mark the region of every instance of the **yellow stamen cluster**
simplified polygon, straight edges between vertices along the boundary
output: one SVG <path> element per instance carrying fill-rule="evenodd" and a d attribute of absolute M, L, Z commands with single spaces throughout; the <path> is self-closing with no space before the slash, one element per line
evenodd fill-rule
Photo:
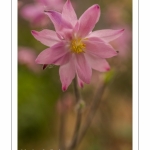
<path fill-rule="evenodd" d="M 80 53 L 84 52 L 85 46 L 85 45 L 82 41 L 81 39 L 73 39 L 70 44 L 70 48 L 73 53 Z"/>

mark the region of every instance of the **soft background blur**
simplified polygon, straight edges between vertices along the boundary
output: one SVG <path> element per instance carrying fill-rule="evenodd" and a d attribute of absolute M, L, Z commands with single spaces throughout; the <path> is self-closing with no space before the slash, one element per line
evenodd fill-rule
<path fill-rule="evenodd" d="M 50 66 L 43 71 L 41 66 L 34 63 L 35 58 L 40 52 L 46 48 L 46 47 L 36 40 L 34 38 L 31 34 L 31 30 L 55 29 L 49 19 L 39 13 L 39 16 L 34 16 L 34 9 L 38 9 L 36 2 L 41 0 L 30 1 L 32 0 L 20 0 L 18 3 L 18 150 L 24 149 L 29 150 L 51 150 L 49 149 L 57 150 L 59 149 L 58 144 L 59 135 L 60 113 L 66 113 L 66 142 L 69 143 L 73 129 L 75 120 L 75 110 L 73 105 L 74 99 L 72 84 L 66 92 L 62 92 L 58 71 L 59 67 L 55 66 Z M 115 76 L 113 80 L 105 90 L 100 107 L 95 116 L 91 126 L 82 142 L 78 148 L 80 150 L 132 150 L 132 1 L 130 0 L 71 0 L 74 6 L 78 17 L 89 7 L 94 4 L 99 4 L 101 8 L 101 17 L 94 30 L 103 29 L 119 29 L 124 28 L 125 30 L 122 36 L 111 43 L 116 50 L 119 50 L 119 55 L 108 60 L 110 64 L 111 68 L 115 72 Z M 104 73 L 93 71 L 92 83 L 83 87 L 82 92 L 87 108 L 88 106 L 97 86 L 97 82 L 102 79 L 101 77 Z M 53 7 L 57 6 L 56 10 L 61 10 L 62 9 L 57 7 L 61 5 L 66 1 L 58 0 L 56 4 L 56 0 Z M 24 13 L 27 6 L 31 6 L 33 12 L 27 11 L 29 13 Z M 62 97 L 67 107 L 62 108 L 60 101 Z M 40 11 L 43 9 L 41 6 Z"/>

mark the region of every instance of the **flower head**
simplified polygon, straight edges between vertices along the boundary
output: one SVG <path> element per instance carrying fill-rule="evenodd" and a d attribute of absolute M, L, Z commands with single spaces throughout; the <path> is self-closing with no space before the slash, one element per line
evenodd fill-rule
<path fill-rule="evenodd" d="M 84 82 L 85 83 L 89 84 L 91 79 L 92 73 L 92 69 L 99 70 L 97 71 L 103 72 L 107 71 L 111 68 L 105 59 L 110 58 L 117 55 L 117 52 L 113 48 L 108 42 L 117 38 L 123 33 L 124 29 L 118 30 L 112 30 L 110 29 L 100 30 L 92 32 L 92 31 L 99 19 L 100 15 L 100 6 L 96 4 L 87 9 L 78 20 L 75 12 L 71 4 L 70 0 L 68 0 L 65 4 L 61 13 L 54 11 L 47 11 L 45 12 L 49 17 L 53 23 L 56 31 L 49 30 L 45 29 L 39 32 L 33 30 L 32 33 L 35 38 L 42 43 L 49 47 L 45 50 L 40 53 L 36 59 L 36 63 L 41 64 L 49 64 L 60 65 L 59 71 L 60 77 L 62 84 L 62 90 L 65 91 L 71 83 L 73 79 L 77 76 L 79 87 L 83 87 Z"/>

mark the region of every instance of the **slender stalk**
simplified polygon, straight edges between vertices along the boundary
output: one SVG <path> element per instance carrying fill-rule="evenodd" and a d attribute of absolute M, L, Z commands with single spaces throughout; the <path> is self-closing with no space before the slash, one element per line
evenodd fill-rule
<path fill-rule="evenodd" d="M 78 103 L 81 99 L 81 95 L 78 88 L 77 82 L 77 78 L 75 77 L 73 81 L 74 92 L 75 94 L 76 103 Z"/>
<path fill-rule="evenodd" d="M 74 89 L 76 101 L 76 104 L 80 104 L 79 105 L 77 112 L 77 119 L 76 120 L 75 127 L 73 135 L 72 141 L 69 148 L 68 149 L 68 150 L 72 150 L 76 147 L 77 141 L 79 134 L 80 127 L 81 123 L 82 115 L 82 108 L 80 106 L 81 97 L 77 84 L 77 80 L 75 77 L 74 82 Z"/>
<path fill-rule="evenodd" d="M 78 140 L 76 144 L 76 145 L 80 145 L 79 144 L 83 138 L 86 133 L 86 132 L 88 129 L 90 125 L 91 124 L 97 110 L 98 110 L 99 104 L 100 104 L 103 93 L 106 86 L 106 83 L 103 83 L 103 85 L 100 85 L 97 90 L 97 91 L 93 100 L 90 108 L 87 114 L 84 124 L 83 128 L 81 130 L 80 134 L 78 138 Z"/>

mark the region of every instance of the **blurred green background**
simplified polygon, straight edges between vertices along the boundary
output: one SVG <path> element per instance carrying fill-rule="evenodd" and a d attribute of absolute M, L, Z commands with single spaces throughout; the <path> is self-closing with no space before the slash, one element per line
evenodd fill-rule
<path fill-rule="evenodd" d="M 34 38 L 31 34 L 31 30 L 43 30 L 45 27 L 30 26 L 32 25 L 19 14 L 21 10 L 26 4 L 34 2 L 29 0 L 23 0 L 18 2 L 18 150 L 33 150 L 51 150 L 49 149 L 58 150 L 58 146 L 60 118 L 60 113 L 67 110 L 66 121 L 66 142 L 69 143 L 73 130 L 75 119 L 75 112 L 73 104 L 74 97 L 73 92 L 73 87 L 71 84 L 66 92 L 62 92 L 58 69 L 58 66 L 49 67 L 43 71 L 41 66 L 34 63 L 34 59 L 40 52 L 46 48 L 46 47 L 36 40 Z M 89 7 L 94 4 L 99 4 L 101 9 L 101 17 L 94 30 L 105 29 L 116 29 L 125 28 L 125 32 L 120 39 L 111 42 L 112 46 L 117 50 L 120 50 L 118 56 L 108 59 L 111 68 L 115 73 L 115 77 L 105 90 L 101 104 L 93 120 L 92 124 L 82 142 L 77 149 L 80 150 L 132 150 L 132 1 L 130 0 L 72 0 L 74 6 L 78 17 Z M 96 89 L 98 80 L 102 80 L 101 76 L 105 73 L 93 72 L 91 84 L 85 86 L 81 91 L 87 107 L 90 105 L 90 101 Z M 66 110 L 62 110 L 59 101 L 64 95 L 69 99 L 66 103 L 67 107 Z M 53 25 L 49 23 L 45 28 L 54 29 Z M 26 48 L 31 50 L 27 50 L 30 54 L 26 53 Z M 33 55 L 29 61 L 30 57 L 29 55 Z"/>

